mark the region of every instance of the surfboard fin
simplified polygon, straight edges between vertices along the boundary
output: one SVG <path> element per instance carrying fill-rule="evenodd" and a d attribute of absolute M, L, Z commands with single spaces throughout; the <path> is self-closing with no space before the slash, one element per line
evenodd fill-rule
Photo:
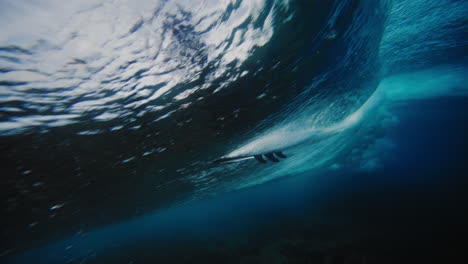
<path fill-rule="evenodd" d="M 266 164 L 266 160 L 263 159 L 262 155 L 256 155 L 254 156 L 257 161 L 264 164 L 265 162 Z"/>
<path fill-rule="evenodd" d="M 265 157 L 269 159 L 271 161 L 275 162 L 279 162 L 279 160 L 272 154 L 274 153 L 269 153 L 265 154 Z"/>
<path fill-rule="evenodd" d="M 274 153 L 277 157 L 285 159 L 286 158 L 288 157 L 286 156 L 280 151 L 278 152 L 274 152 Z"/>

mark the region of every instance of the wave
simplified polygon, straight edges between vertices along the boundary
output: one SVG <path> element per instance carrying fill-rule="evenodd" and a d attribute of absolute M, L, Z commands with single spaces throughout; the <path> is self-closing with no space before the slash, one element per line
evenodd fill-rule
<path fill-rule="evenodd" d="M 461 65 L 466 64 L 467 56 L 466 51 L 468 47 L 468 41 L 466 37 L 467 25 L 466 11 L 468 10 L 468 2 L 463 2 L 446 0 L 438 1 L 409 1 L 397 0 L 391 10 L 384 33 L 380 49 L 380 53 L 383 75 L 388 76 L 406 72 L 414 72 L 432 68 L 436 65 L 445 65 L 450 64 Z"/>
<path fill-rule="evenodd" d="M 385 126 L 397 121 L 386 109 L 387 103 L 443 94 L 466 95 L 465 38 L 459 34 L 465 28 L 459 10 L 444 20 L 437 14 L 466 8 L 464 3 L 447 2 L 438 6 L 435 1 L 371 1 L 149 1 L 107 1 L 97 5 L 92 1 L 71 1 L 65 8 L 55 0 L 41 1 L 26 0 L 7 4 L 1 9 L 0 21 L 5 29 L 0 36 L 0 152 L 5 163 L 4 196 L 6 221 L 13 247 L 28 248 L 35 238 L 54 238 L 141 215 L 165 205 L 252 186 L 278 178 L 318 168 L 337 168 L 355 163 L 363 169 L 378 165 L 364 158 L 376 143 Z M 224 164 L 213 164 L 216 159 L 259 155 L 281 150 L 287 158 L 275 163 L 260 164 L 253 159 Z M 431 35 L 425 26 L 434 25 L 439 33 L 451 26 L 450 41 L 444 44 L 444 34 Z M 441 54 L 432 61 L 430 54 L 436 49 Z M 432 14 L 414 24 L 423 13 Z M 441 67 L 444 54 L 451 54 Z"/>
<path fill-rule="evenodd" d="M 3 81 L 0 94 L 0 131 L 6 149 L 17 148 L 18 152 L 9 158 L 24 161 L 23 152 L 30 153 L 28 160 L 36 159 L 35 152 L 28 150 L 32 145 L 37 149 L 54 149 L 44 159 L 65 164 L 63 171 L 47 176 L 37 175 L 55 181 L 61 174 L 80 175 L 78 182 L 69 187 L 87 186 L 99 169 L 106 172 L 97 186 L 106 185 L 115 173 L 121 178 L 132 173 L 152 179 L 153 185 L 165 189 L 184 181 L 193 190 L 204 192 L 200 182 L 214 182 L 213 177 L 199 176 L 211 173 L 210 162 L 265 131 L 279 127 L 288 130 L 300 125 L 303 136 L 294 133 L 296 143 L 307 138 L 309 133 L 343 122 L 365 102 L 375 89 L 378 82 L 377 58 L 379 44 L 390 1 L 336 1 L 332 3 L 279 1 L 247 1 L 212 3 L 160 2 L 144 1 L 136 6 L 130 2 L 108 2 L 98 5 L 76 1 L 66 9 L 58 11 L 60 5 L 51 0 L 41 6 L 10 3 L 10 14 L 3 16 L 7 29 L 0 40 L 3 57 L 0 77 Z M 26 169 L 10 168 L 11 175 L 28 171 L 42 171 L 41 165 L 25 162 Z M 41 15 L 61 13 L 53 24 Z M 12 15 L 38 21 L 29 27 L 27 19 L 8 19 Z M 179 192 L 163 195 L 172 198 Z M 221 172 L 229 178 L 234 176 Z M 310 19 L 311 12 L 317 15 Z"/>

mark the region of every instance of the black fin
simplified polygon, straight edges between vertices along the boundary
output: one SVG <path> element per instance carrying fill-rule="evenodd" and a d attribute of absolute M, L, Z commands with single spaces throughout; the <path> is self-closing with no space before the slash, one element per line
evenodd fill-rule
<path fill-rule="evenodd" d="M 261 155 L 256 155 L 254 156 L 257 161 L 261 163 L 266 163 L 266 162 Z"/>
<path fill-rule="evenodd" d="M 283 159 L 288 157 L 286 156 L 281 152 L 280 151 L 278 152 L 273 153 L 280 158 L 284 158 Z"/>
<path fill-rule="evenodd" d="M 274 157 L 273 153 L 268 153 L 264 155 L 266 156 L 264 157 L 266 157 L 270 160 L 274 162 L 279 162 L 279 160 L 275 157 Z"/>

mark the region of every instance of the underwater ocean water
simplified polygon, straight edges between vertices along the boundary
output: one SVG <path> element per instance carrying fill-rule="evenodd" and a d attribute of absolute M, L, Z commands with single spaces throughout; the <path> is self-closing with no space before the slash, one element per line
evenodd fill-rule
<path fill-rule="evenodd" d="M 142 0 L 30 0 L 2 1 L 0 11 L 0 80 L 1 234 L 0 263 L 397 263 L 466 263 L 468 253 L 468 1 L 458 0 Z"/>

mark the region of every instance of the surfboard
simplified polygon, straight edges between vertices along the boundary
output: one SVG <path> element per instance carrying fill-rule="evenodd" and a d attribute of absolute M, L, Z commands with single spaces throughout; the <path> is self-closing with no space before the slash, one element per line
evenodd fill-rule
<path fill-rule="evenodd" d="M 274 152 L 264 153 L 245 156 L 229 157 L 222 157 L 212 162 L 216 164 L 233 163 L 251 159 L 255 159 L 258 162 L 263 164 L 267 163 L 267 160 L 277 163 L 282 159 L 284 159 L 288 157 L 285 155 L 280 151 L 276 151 Z"/>

